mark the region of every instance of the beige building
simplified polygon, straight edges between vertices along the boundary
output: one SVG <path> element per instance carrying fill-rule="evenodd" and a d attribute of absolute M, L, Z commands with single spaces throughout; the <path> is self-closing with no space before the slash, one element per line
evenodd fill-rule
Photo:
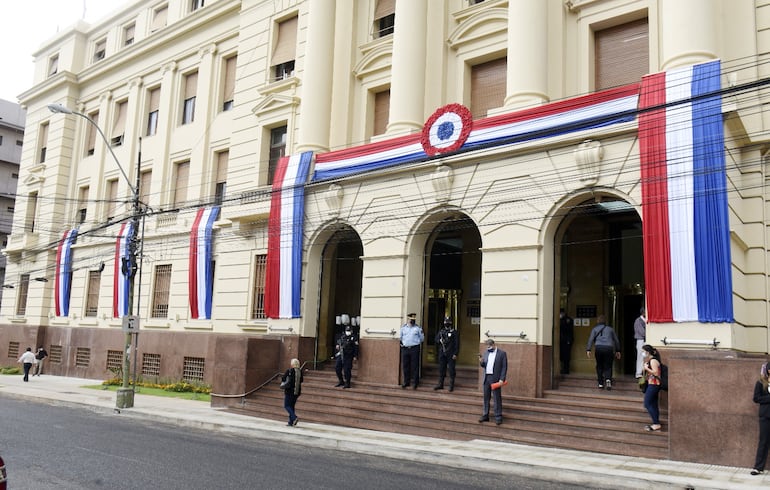
<path fill-rule="evenodd" d="M 622 357 L 614 366 L 616 376 L 634 377 L 633 322 L 641 306 L 648 306 L 647 342 L 659 347 L 670 370 L 670 454 L 673 459 L 739 464 L 754 452 L 738 439 L 754 440 L 756 408 L 751 401 L 754 380 L 768 349 L 768 265 L 765 175 L 768 117 L 764 110 L 769 6 L 760 2 L 716 0 L 484 0 L 282 0 L 137 0 L 94 25 L 74 24 L 37 49 L 35 85 L 21 96 L 27 119 L 13 232 L 4 251 L 9 261 L 0 324 L 0 357 L 10 363 L 29 343 L 48 346 L 52 373 L 101 378 L 123 365 L 123 306 L 131 296 L 141 331 L 132 362 L 140 375 L 205 381 L 221 393 L 243 393 L 296 357 L 316 363 L 329 360 L 338 326 L 348 319 L 360 330 L 362 355 L 357 377 L 375 383 L 399 384 L 399 330 L 406 312 L 415 312 L 427 332 L 421 362 L 435 362 L 434 334 L 445 316 L 452 317 L 461 335 L 460 366 L 475 366 L 479 345 L 491 336 L 509 353 L 509 395 L 536 397 L 559 384 L 559 307 L 577 320 L 570 371 L 592 376 L 595 366 L 582 349 L 599 316 L 604 314 L 622 341 Z M 655 153 L 682 120 L 659 121 L 705 99 L 720 133 L 706 136 L 723 163 L 698 173 L 700 141 L 691 139 L 675 148 L 696 152 L 696 166 L 670 167 L 682 157 Z M 682 249 L 674 230 L 662 240 L 646 214 L 667 205 L 669 217 L 713 195 L 716 212 L 700 222 L 708 241 L 688 227 Z M 134 216 L 139 216 L 140 260 L 132 297 L 129 293 L 118 241 Z M 682 90 L 685 78 L 712 83 L 701 98 L 689 89 L 656 100 L 656 72 Z M 672 183 L 661 195 L 657 171 L 668 160 L 670 182 L 685 176 L 684 193 Z M 704 290 L 703 256 L 716 272 Z M 78 114 L 51 113 L 52 102 Z M 702 248 L 718 249 L 718 257 L 700 255 Z M 701 173 L 717 180 L 702 184 Z"/>

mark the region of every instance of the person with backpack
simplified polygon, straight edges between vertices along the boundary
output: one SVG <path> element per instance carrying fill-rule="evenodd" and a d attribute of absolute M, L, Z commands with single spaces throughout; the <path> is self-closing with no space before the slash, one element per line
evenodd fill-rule
<path fill-rule="evenodd" d="M 612 327 L 605 324 L 605 316 L 601 315 L 597 317 L 597 323 L 590 333 L 586 348 L 587 357 L 591 358 L 591 348 L 595 345 L 596 370 L 599 389 L 611 390 L 612 386 L 612 381 L 613 363 L 615 358 L 621 359 L 621 345 L 616 333 Z"/>
<path fill-rule="evenodd" d="M 651 418 L 652 424 L 644 426 L 646 431 L 658 431 L 662 428 L 659 418 L 660 413 L 659 406 L 659 394 L 662 388 L 663 381 L 661 377 L 663 369 L 659 352 L 649 344 L 645 344 L 642 348 L 643 364 L 644 375 L 647 377 L 647 386 L 644 392 L 644 406 Z"/>

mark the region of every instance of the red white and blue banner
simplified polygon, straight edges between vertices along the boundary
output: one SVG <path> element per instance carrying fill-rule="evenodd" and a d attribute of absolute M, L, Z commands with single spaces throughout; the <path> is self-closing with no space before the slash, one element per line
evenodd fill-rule
<path fill-rule="evenodd" d="M 220 209 L 219 205 L 198 209 L 191 229 L 190 238 L 188 284 L 191 319 L 211 319 L 213 288 L 212 248 L 212 229 Z"/>
<path fill-rule="evenodd" d="M 715 61 L 643 77 L 640 98 L 639 135 L 642 187 L 643 239 L 648 318 L 650 322 L 733 322 L 731 265 L 723 127 L 720 90 L 720 61 Z"/>
<path fill-rule="evenodd" d="M 451 110 L 455 103 L 441 109 L 429 119 L 422 134 L 409 135 L 351 148 L 316 155 L 313 181 L 331 179 L 381 169 L 397 164 L 418 162 L 440 153 L 488 147 L 498 147 L 580 131 L 635 120 L 638 103 L 639 84 L 629 85 L 511 113 L 486 118 L 470 122 L 461 111 Z"/>
<path fill-rule="evenodd" d="M 78 229 L 72 229 L 64 232 L 57 248 L 55 279 L 55 313 L 57 317 L 67 317 L 69 312 L 72 278 L 72 252 L 71 247 L 76 241 L 78 233 Z"/>
<path fill-rule="evenodd" d="M 114 259 L 113 292 L 113 318 L 119 318 L 132 314 L 129 310 L 130 277 L 131 271 L 130 242 L 133 238 L 134 229 L 131 223 L 127 222 L 122 224 L 116 241 Z"/>
<path fill-rule="evenodd" d="M 265 300 L 265 310 L 268 318 L 296 318 L 300 316 L 300 301 L 304 216 L 304 190 L 308 176 L 313 152 L 305 152 L 291 157 L 282 157 L 279 161 L 274 175 L 268 229 L 268 245 Z"/>

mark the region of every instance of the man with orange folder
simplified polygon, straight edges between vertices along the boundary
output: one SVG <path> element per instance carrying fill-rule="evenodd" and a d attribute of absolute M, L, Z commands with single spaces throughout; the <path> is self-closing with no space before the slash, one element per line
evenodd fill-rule
<path fill-rule="evenodd" d="M 506 352 L 496 348 L 495 341 L 491 338 L 486 341 L 487 349 L 483 355 L 479 354 L 480 367 L 484 370 L 483 395 L 483 413 L 478 422 L 489 422 L 490 397 L 494 397 L 494 412 L 496 425 L 502 424 L 502 385 L 506 384 L 507 366 L 507 357 Z M 496 389 L 491 385 L 500 383 Z"/>

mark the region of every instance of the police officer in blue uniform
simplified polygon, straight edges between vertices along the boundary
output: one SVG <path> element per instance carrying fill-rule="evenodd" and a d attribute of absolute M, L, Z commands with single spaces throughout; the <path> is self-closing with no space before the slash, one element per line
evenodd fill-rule
<path fill-rule="evenodd" d="M 453 327 L 451 319 L 446 316 L 443 326 L 436 335 L 435 342 L 438 355 L 439 367 L 439 381 L 433 390 L 440 390 L 444 388 L 444 382 L 448 367 L 449 379 L 449 390 L 451 393 L 454 389 L 456 370 L 456 361 L 459 348 L 459 341 L 457 332 Z"/>
<path fill-rule="evenodd" d="M 407 316 L 407 323 L 402 326 L 400 330 L 401 358 L 403 374 L 403 380 L 402 389 L 407 388 L 413 381 L 413 389 L 417 389 L 419 383 L 420 369 L 420 347 L 424 340 L 424 334 L 421 326 L 416 324 L 416 313 L 409 313 Z"/>
<path fill-rule="evenodd" d="M 351 388 L 351 382 L 353 361 L 357 360 L 359 343 L 357 337 L 353 334 L 351 326 L 347 325 L 343 334 L 340 335 L 336 343 L 336 350 L 335 355 L 336 359 L 335 368 L 339 382 L 334 386 L 337 387 Z"/>

